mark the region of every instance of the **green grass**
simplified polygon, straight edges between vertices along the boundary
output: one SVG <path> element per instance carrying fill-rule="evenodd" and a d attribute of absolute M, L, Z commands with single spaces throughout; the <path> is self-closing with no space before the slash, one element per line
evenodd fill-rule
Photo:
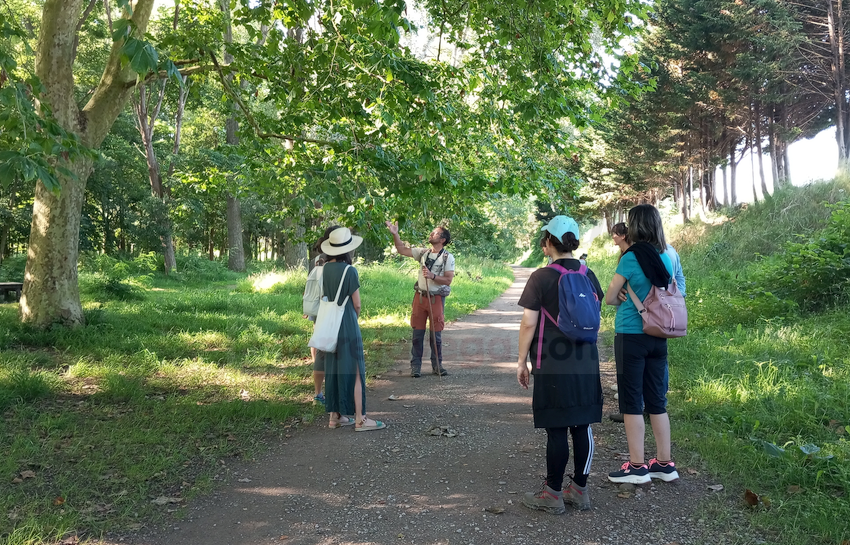
<path fill-rule="evenodd" d="M 313 325 L 301 317 L 301 299 L 306 273 L 268 271 L 250 276 L 227 275 L 222 282 L 209 270 L 204 282 L 194 282 L 188 271 L 176 279 L 157 276 L 126 280 L 141 289 L 140 295 L 120 300 L 106 298 L 98 272 L 82 278 L 87 328 L 36 330 L 19 324 L 17 304 L 0 305 L 0 474 L 0 544 L 26 545 L 55 540 L 70 532 L 90 537 L 137 528 L 163 515 L 169 507 L 150 503 L 161 496 L 188 498 L 208 490 L 230 461 L 257 452 L 268 438 L 288 433 L 298 420 L 310 420 L 322 414 L 312 403 L 312 367 L 307 344 Z M 359 267 L 363 308 L 361 319 L 368 375 L 384 372 L 407 348 L 410 331 L 408 323 L 416 262 L 408 260 Z M 512 274 L 506 266 L 480 260 L 459 259 L 457 276 L 446 305 L 447 320 L 453 319 L 487 305 L 511 284 Z"/>
<path fill-rule="evenodd" d="M 826 224 L 830 211 L 822 204 L 848 198 L 847 185 L 835 182 L 791 189 L 775 196 L 772 200 L 739 212 L 721 224 L 692 224 L 672 234 L 672 243 L 680 252 L 688 287 L 689 333 L 685 338 L 669 341 L 670 381 L 669 405 L 674 441 L 674 455 L 697 460 L 723 483 L 736 500 L 733 509 L 741 509 L 772 543 L 810 543 L 842 545 L 850 538 L 850 364 L 847 341 L 850 336 L 850 308 L 841 305 L 821 314 L 798 313 L 775 299 L 744 296 L 752 267 L 758 267 L 759 255 L 769 255 L 799 234 L 809 235 Z M 604 255 L 602 241 L 589 264 L 604 282 L 611 278 L 617 262 L 613 251 Z M 769 507 L 748 508 L 742 499 L 745 488 L 768 499 Z M 604 313 L 607 329 L 613 328 L 613 311 Z"/>

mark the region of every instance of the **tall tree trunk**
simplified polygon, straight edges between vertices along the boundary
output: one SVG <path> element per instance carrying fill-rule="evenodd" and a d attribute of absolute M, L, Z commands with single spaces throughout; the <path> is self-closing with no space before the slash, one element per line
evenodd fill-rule
<path fill-rule="evenodd" d="M 688 214 L 693 220 L 694 214 L 694 169 L 693 165 L 688 165 Z"/>
<path fill-rule="evenodd" d="M 170 217 L 166 200 L 166 194 L 159 161 L 153 146 L 155 126 L 155 122 L 159 116 L 165 95 L 167 80 L 163 80 L 156 99 L 156 105 L 150 106 L 146 85 L 140 86 L 134 105 L 136 123 L 144 146 L 151 190 L 152 195 L 162 203 L 164 218 L 160 238 L 163 250 L 164 271 L 166 275 L 176 268 L 176 261 Z M 185 103 L 185 94 L 181 89 L 177 116 L 178 120 L 173 151 L 175 157 L 179 150 L 180 132 L 183 107 Z M 168 173 L 173 172 L 173 161 Z"/>
<path fill-rule="evenodd" d="M 62 190 L 58 196 L 47 190 L 41 182 L 36 183 L 35 196 L 24 285 L 20 303 L 22 321 L 38 327 L 46 327 L 58 322 L 71 327 L 84 325 L 84 319 L 79 294 L 77 271 L 79 244 L 79 229 L 86 182 L 92 170 L 92 161 L 88 158 L 69 162 L 58 158 L 57 163 L 76 175 L 72 177 L 57 174 Z M 128 100 L 136 78 L 129 65 L 122 60 L 123 40 L 114 43 L 99 83 L 85 107 L 81 111 L 76 103 L 73 68 L 78 19 L 75 15 L 81 13 L 82 0 L 46 0 L 42 12 L 35 71 L 46 91 L 38 99 L 49 105 L 59 124 L 79 136 L 84 144 L 91 148 L 98 148 Z M 131 13 L 125 12 L 124 17 L 131 19 L 140 33 L 145 33 L 155 0 L 137 0 Z"/>
<path fill-rule="evenodd" d="M 215 235 L 216 233 L 214 228 L 210 224 L 208 235 L 209 235 L 208 242 L 208 257 L 209 261 L 215 261 Z"/>
<path fill-rule="evenodd" d="M 680 208 L 680 202 L 679 181 L 678 177 L 672 177 L 671 179 L 673 192 L 674 204 L 675 208 Z"/>
<path fill-rule="evenodd" d="M 791 178 L 790 163 L 788 152 L 789 144 L 789 134 L 788 103 L 782 103 L 780 112 L 781 113 L 782 138 L 780 140 L 782 145 L 780 158 L 782 166 L 782 181 L 783 187 L 790 187 L 792 182 Z M 787 87 L 783 84 L 782 89 L 783 95 L 787 96 Z"/>
<path fill-rule="evenodd" d="M 771 166 L 773 181 L 773 187 L 776 188 L 781 186 L 777 157 L 778 157 L 778 149 L 774 118 L 775 114 L 775 105 L 771 105 L 768 127 L 769 150 L 771 161 Z"/>
<path fill-rule="evenodd" d="M 850 157 L 848 157 L 848 144 L 846 137 L 848 127 L 845 126 L 846 92 L 844 81 L 846 75 L 844 69 L 844 37 L 842 0 L 838 0 L 838 10 L 834 9 L 833 0 L 826 0 L 827 26 L 831 56 L 832 89 L 834 94 L 836 140 L 839 152 L 838 161 L 838 173 L 846 173 L 850 164 Z"/>
<path fill-rule="evenodd" d="M 745 148 L 749 150 L 750 155 L 751 177 L 753 198 L 753 202 L 758 205 L 759 199 L 757 192 L 757 189 L 755 167 L 755 139 L 753 133 L 754 129 L 752 121 L 753 121 L 753 112 L 751 108 L 750 113 L 750 124 L 748 128 L 748 140 Z"/>
<path fill-rule="evenodd" d="M 0 265 L 9 255 L 9 248 L 8 241 L 10 230 L 11 232 L 12 221 L 11 217 L 3 223 L 2 229 L 0 229 Z M 9 199 L 9 209 L 10 213 L 13 212 L 16 202 L 16 197 L 17 193 L 15 180 L 9 186 L 9 190 L 10 194 Z"/>
<path fill-rule="evenodd" d="M 766 182 L 763 161 L 762 140 L 761 127 L 762 117 L 760 111 L 760 102 L 756 101 L 755 106 L 755 130 L 756 134 L 755 141 L 759 166 L 759 174 L 762 193 L 762 197 L 766 199 L 769 195 Z"/>
<path fill-rule="evenodd" d="M 244 252 L 240 201 L 228 193 L 227 198 L 227 241 L 228 263 L 228 269 L 238 272 L 244 272 L 246 269 Z"/>
<path fill-rule="evenodd" d="M 226 196 L 227 200 L 226 218 L 227 226 L 228 269 L 238 272 L 244 272 L 246 269 L 243 242 L 243 228 L 241 212 L 241 203 L 232 191 L 228 191 Z M 236 147 L 239 143 L 237 138 L 238 122 L 235 117 L 238 105 L 231 103 L 231 114 L 226 121 L 226 144 Z M 220 5 L 225 21 L 225 43 L 232 43 L 232 35 L 230 5 L 229 0 L 220 0 Z M 224 60 L 227 65 L 233 61 L 233 57 L 225 51 Z M 232 84 L 233 74 L 226 75 L 228 85 Z M 229 182 L 233 184 L 233 176 Z"/>
<path fill-rule="evenodd" d="M 722 179 L 724 194 L 722 203 L 723 207 L 729 207 L 729 187 L 728 183 L 729 179 L 729 172 L 730 164 L 724 164 L 722 171 Z"/>
<path fill-rule="evenodd" d="M 713 212 L 719 208 L 721 204 L 717 197 L 717 169 L 715 168 L 709 163 L 705 169 L 708 174 L 708 182 L 707 187 L 710 194 L 706 197 L 708 200 L 708 209 Z"/>
<path fill-rule="evenodd" d="M 736 183 L 738 162 L 736 160 L 736 147 L 734 143 L 730 143 L 729 151 L 730 169 L 729 192 L 729 203 L 732 207 L 737 206 L 737 190 Z"/>
<path fill-rule="evenodd" d="M 790 146 L 787 141 L 782 144 L 782 169 L 785 173 L 785 186 L 790 188 L 793 181 L 791 178 L 791 159 L 788 153 L 788 149 Z"/>
<path fill-rule="evenodd" d="M 307 269 L 309 264 L 308 253 L 308 246 L 303 239 L 306 232 L 303 214 L 294 219 L 289 217 L 284 220 L 286 235 L 284 245 L 284 261 L 287 268 Z"/>

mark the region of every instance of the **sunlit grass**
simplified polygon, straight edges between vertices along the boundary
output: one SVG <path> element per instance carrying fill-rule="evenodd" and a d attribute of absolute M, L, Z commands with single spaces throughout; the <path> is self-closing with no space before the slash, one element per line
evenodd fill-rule
<path fill-rule="evenodd" d="M 313 325 L 301 316 L 301 296 L 307 276 L 302 270 L 259 274 L 194 283 L 159 277 L 140 300 L 121 301 L 102 299 L 98 291 L 87 292 L 84 306 L 88 327 L 76 330 L 36 330 L 19 324 L 16 304 L 0 305 L 0 453 L 0 474 L 6 483 L 30 470 L 35 476 L 0 488 L 0 542 L 9 545 L 54 541 L 70 531 L 96 536 L 107 530 L 131 530 L 164 513 L 149 500 L 160 495 L 190 497 L 205 491 L 230 461 L 257 452 L 266 438 L 288 432 L 294 417 L 310 421 L 322 411 L 312 404 L 312 364 L 307 344 Z M 386 370 L 407 347 L 402 344 L 410 335 L 409 316 L 416 262 L 407 260 L 383 265 L 359 265 L 363 306 L 361 322 L 369 376 Z M 458 260 L 458 275 L 445 309 L 449 320 L 486 305 L 508 287 L 513 279 L 508 267 L 480 260 Z M 61 507 L 52 503 L 61 496 Z"/>

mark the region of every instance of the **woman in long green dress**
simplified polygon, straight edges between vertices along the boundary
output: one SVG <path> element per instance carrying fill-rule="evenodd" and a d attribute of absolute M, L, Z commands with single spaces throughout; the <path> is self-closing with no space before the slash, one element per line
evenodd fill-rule
<path fill-rule="evenodd" d="M 329 256 L 323 271 L 323 295 L 332 301 L 340 289 L 338 303 L 345 301 L 345 309 L 340 327 L 336 351 L 325 353 L 325 403 L 329 416 L 329 427 L 334 428 L 355 424 L 355 431 L 371 431 L 385 428 L 387 424 L 365 417 L 366 398 L 365 393 L 365 360 L 358 318 L 361 307 L 359 276 L 357 271 L 352 265 L 351 252 L 362 243 L 362 237 L 352 235 L 349 229 L 341 227 L 331 232 L 321 246 L 323 253 Z M 355 414 L 354 421 L 345 415 Z"/>

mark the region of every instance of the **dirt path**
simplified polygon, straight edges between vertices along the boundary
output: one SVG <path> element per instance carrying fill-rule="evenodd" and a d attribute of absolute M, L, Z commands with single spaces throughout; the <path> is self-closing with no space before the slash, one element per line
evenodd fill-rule
<path fill-rule="evenodd" d="M 545 432 L 532 428 L 530 392 L 520 389 L 514 376 L 520 308 L 515 304 L 532 269 L 515 269 L 516 280 L 509 290 L 489 307 L 450 325 L 444 334 L 445 366 L 451 375 L 442 379 L 430 374 L 416 380 L 408 377 L 408 363 L 400 360 L 392 371 L 373 382 L 366 395 L 369 416 L 388 422 L 388 430 L 356 434 L 351 428 L 327 429 L 325 420 L 311 424 L 251 463 L 236 469 L 216 493 L 189 506 L 187 516 L 156 532 L 126 538 L 137 545 L 175 544 L 230 545 L 366 543 L 391 544 L 506 543 L 644 544 L 753 543 L 734 527 L 746 525 L 742 519 L 717 521 L 705 513 L 720 512 L 729 515 L 726 500 L 706 489 L 709 482 L 679 458 L 680 484 L 658 484 L 626 492 L 606 480 L 606 473 L 618 467 L 627 442 L 621 425 L 607 420 L 593 426 L 597 446 L 590 483 L 593 510 L 557 516 L 528 510 L 518 502 L 523 492 L 538 490 L 545 472 Z M 603 362 L 606 414 L 614 411 L 612 362 Z M 430 435 L 432 426 L 445 426 L 452 437 Z"/>

